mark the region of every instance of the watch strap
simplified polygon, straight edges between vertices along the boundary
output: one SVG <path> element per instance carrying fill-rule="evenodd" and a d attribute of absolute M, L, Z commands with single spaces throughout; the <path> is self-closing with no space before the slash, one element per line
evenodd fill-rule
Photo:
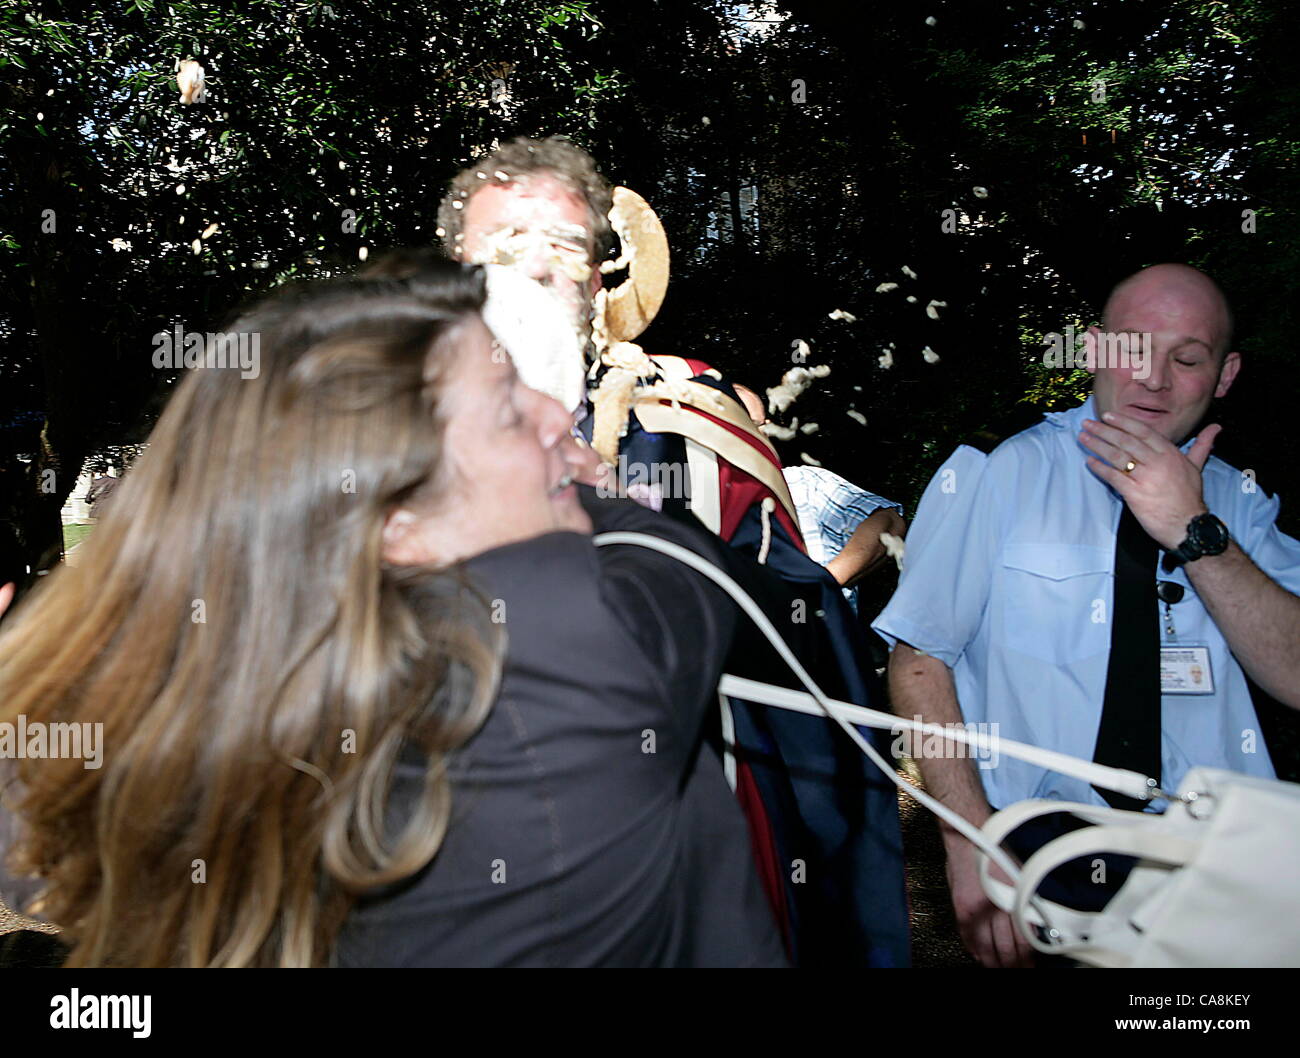
<path fill-rule="evenodd" d="M 1171 572 L 1178 566 L 1198 559 L 1212 553 L 1217 554 L 1223 551 L 1210 552 L 1203 548 L 1198 539 L 1199 522 L 1203 519 L 1212 519 L 1223 529 L 1224 535 L 1227 535 L 1226 527 L 1218 517 L 1209 512 L 1193 517 L 1188 524 L 1186 537 L 1178 547 L 1164 554 L 1161 564 L 1165 572 Z"/>

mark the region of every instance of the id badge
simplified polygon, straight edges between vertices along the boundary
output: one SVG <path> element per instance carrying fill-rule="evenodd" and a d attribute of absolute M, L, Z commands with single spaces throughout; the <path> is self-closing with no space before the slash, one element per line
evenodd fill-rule
<path fill-rule="evenodd" d="M 1208 645 L 1183 644 L 1162 647 L 1160 660 L 1161 694 L 1214 694 L 1214 684 Z"/>

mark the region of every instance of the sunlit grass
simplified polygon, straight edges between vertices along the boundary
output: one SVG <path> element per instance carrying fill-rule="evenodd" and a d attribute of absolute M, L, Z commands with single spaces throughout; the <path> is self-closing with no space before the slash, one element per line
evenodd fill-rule
<path fill-rule="evenodd" d="M 90 524 L 65 524 L 63 528 L 63 540 L 65 553 L 83 541 L 89 534 L 94 527 Z"/>

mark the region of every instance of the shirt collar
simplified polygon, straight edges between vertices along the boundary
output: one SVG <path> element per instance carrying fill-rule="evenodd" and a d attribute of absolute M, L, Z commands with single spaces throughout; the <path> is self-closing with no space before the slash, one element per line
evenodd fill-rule
<path fill-rule="evenodd" d="M 1044 414 L 1045 421 L 1057 428 L 1071 430 L 1076 433 L 1082 429 L 1082 421 L 1086 418 L 1096 418 L 1094 399 L 1090 393 L 1084 403 L 1074 408 L 1059 412 L 1051 412 Z"/>

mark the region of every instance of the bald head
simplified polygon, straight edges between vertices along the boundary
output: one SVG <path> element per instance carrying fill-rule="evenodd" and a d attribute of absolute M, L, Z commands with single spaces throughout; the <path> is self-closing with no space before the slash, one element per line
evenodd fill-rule
<path fill-rule="evenodd" d="M 1161 264 L 1144 269 L 1120 283 L 1111 294 L 1104 311 L 1104 333 L 1093 326 L 1086 337 L 1096 413 L 1113 412 L 1145 423 L 1174 443 L 1181 444 L 1202 419 L 1213 399 L 1226 395 L 1240 369 L 1240 354 L 1230 351 L 1233 319 L 1225 297 L 1213 281 L 1196 269 L 1180 264 Z"/>
<path fill-rule="evenodd" d="M 1230 307 L 1218 286 L 1202 272 L 1185 264 L 1165 263 L 1146 268 L 1121 281 L 1111 292 L 1103 313 L 1105 329 L 1109 331 L 1178 331 L 1194 340 L 1206 343 L 1213 356 L 1221 362 L 1231 346 L 1233 323 Z M 1134 326 L 1135 320 L 1149 325 Z"/>

